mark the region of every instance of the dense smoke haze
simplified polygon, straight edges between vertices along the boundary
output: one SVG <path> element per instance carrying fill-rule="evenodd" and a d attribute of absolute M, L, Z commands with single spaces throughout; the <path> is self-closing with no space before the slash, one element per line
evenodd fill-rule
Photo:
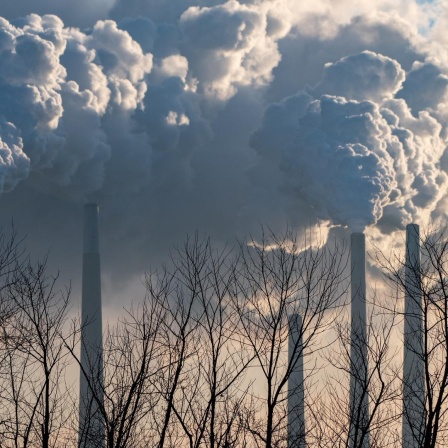
<path fill-rule="evenodd" d="M 52 264 L 61 270 L 62 279 L 72 278 L 75 292 L 80 278 L 82 205 L 87 201 L 99 202 L 101 213 L 101 243 L 106 292 L 103 302 L 115 301 L 127 287 L 168 253 L 169 248 L 197 229 L 220 243 L 258 231 L 261 222 L 278 232 L 288 225 L 300 232 L 309 227 L 321 228 L 322 235 L 330 237 L 361 229 L 378 242 L 389 243 L 410 222 L 446 222 L 448 179 L 448 36 L 448 9 L 446 3 L 384 0 L 352 2 L 277 0 L 134 0 L 65 2 L 52 0 L 26 1 L 3 4 L 0 25 L 0 212 L 2 225 L 7 227 L 12 218 L 34 254 L 50 253 Z"/>

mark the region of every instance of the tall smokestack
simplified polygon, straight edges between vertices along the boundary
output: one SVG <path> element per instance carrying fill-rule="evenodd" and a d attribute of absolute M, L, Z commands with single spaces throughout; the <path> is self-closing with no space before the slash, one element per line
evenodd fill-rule
<path fill-rule="evenodd" d="M 417 448 L 421 446 L 424 432 L 425 418 L 425 391 L 422 337 L 422 304 L 420 258 L 420 243 L 419 226 L 415 224 L 409 224 L 406 229 L 405 290 L 404 347 L 403 382 L 403 409 L 402 432 L 402 446 L 408 448 Z"/>
<path fill-rule="evenodd" d="M 103 377 L 102 342 L 101 278 L 99 246 L 98 209 L 97 204 L 86 204 L 84 208 L 84 233 L 83 256 L 82 287 L 82 315 L 81 348 L 80 392 L 79 401 L 79 447 L 88 448 L 104 447 L 104 425 L 99 409 L 103 401 Z"/>
<path fill-rule="evenodd" d="M 288 348 L 289 364 L 291 367 L 291 372 L 288 381 L 288 448 L 305 448 L 305 423 L 304 400 L 304 384 L 303 361 L 302 326 L 302 317 L 298 314 L 292 314 L 289 318 L 289 339 Z"/>
<path fill-rule="evenodd" d="M 353 233 L 351 236 L 351 335 L 350 366 L 350 408 L 349 447 L 369 448 L 369 415 L 368 382 L 367 338 L 366 321 L 366 288 L 365 265 L 365 237 L 363 233 Z"/>

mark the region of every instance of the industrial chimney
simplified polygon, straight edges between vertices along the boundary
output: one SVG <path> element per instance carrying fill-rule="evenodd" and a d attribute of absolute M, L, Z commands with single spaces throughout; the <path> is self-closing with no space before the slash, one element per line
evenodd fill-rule
<path fill-rule="evenodd" d="M 363 233 L 352 233 L 351 238 L 351 338 L 350 361 L 350 398 L 349 447 L 356 447 L 369 448 L 369 415 L 368 382 L 367 336 L 366 323 L 366 289 L 365 266 L 365 237 Z"/>
<path fill-rule="evenodd" d="M 291 372 L 288 381 L 288 448 L 305 448 L 305 423 L 304 400 L 304 384 L 303 361 L 302 328 L 302 317 L 298 314 L 293 314 L 289 316 L 289 335 L 288 348 L 289 364 L 291 367 Z"/>
<path fill-rule="evenodd" d="M 102 350 L 102 320 L 101 297 L 101 279 L 99 245 L 98 208 L 97 204 L 86 204 L 84 208 L 84 234 L 83 257 L 82 286 L 82 314 L 81 347 L 80 393 L 79 400 L 79 441 L 78 446 L 84 448 L 100 448 L 104 446 L 104 425 L 100 410 L 103 402 L 103 373 Z"/>
<path fill-rule="evenodd" d="M 405 291 L 404 328 L 404 353 L 403 376 L 403 409 L 402 432 L 402 448 L 417 448 L 421 446 L 424 433 L 425 421 L 425 391 L 422 337 L 422 305 L 420 259 L 420 243 L 419 226 L 415 224 L 409 224 L 406 229 Z"/>

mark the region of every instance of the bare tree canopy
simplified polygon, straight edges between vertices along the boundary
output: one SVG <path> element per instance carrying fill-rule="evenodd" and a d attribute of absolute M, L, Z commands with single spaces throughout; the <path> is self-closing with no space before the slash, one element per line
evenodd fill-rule
<path fill-rule="evenodd" d="M 448 330 L 447 276 L 448 242 L 445 231 L 429 232 L 418 240 L 419 263 L 377 251 L 371 260 L 385 275 L 385 286 L 368 293 L 365 336 L 354 337 L 348 314 L 348 292 L 350 272 L 345 245 L 322 245 L 299 239 L 290 231 L 279 237 L 266 229 L 261 240 L 251 240 L 218 250 L 208 238 L 194 236 L 172 251 L 170 263 L 145 275 L 146 298 L 125 310 L 103 329 L 103 360 L 91 359 L 91 367 L 97 376 L 84 372 L 104 427 L 103 436 L 82 442 L 87 448 L 99 443 L 108 448 L 170 447 L 252 448 L 363 447 L 367 439 L 370 447 L 404 447 L 400 427 L 410 426 L 414 447 L 433 448 L 447 444 Z M 73 370 L 86 369 L 79 356 L 82 321 L 69 318 L 69 289 L 59 289 L 56 276 L 47 273 L 46 260 L 33 262 L 26 252 L 24 244 L 14 233 L 0 235 L 0 445 L 8 448 L 78 446 L 77 389 L 69 379 Z M 352 367 L 353 346 L 366 353 L 366 374 L 357 379 L 369 403 L 369 419 L 364 425 L 362 408 L 351 410 L 349 380 L 356 373 Z M 422 367 L 421 384 L 404 373 L 403 366 L 410 349 Z M 414 314 L 402 306 L 408 296 L 421 305 Z M 351 437 L 350 427 L 359 427 L 359 437 Z M 423 420 L 416 424 L 416 408 Z M 405 322 L 422 322 L 413 326 Z"/>

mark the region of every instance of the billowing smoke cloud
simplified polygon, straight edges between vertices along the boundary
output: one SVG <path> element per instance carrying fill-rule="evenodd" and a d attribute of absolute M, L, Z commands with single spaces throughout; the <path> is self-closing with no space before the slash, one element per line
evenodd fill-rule
<path fill-rule="evenodd" d="M 267 108 L 261 128 L 252 135 L 252 145 L 262 157 L 270 159 L 283 172 L 285 186 L 289 192 L 305 199 L 321 219 L 359 231 L 371 224 L 378 223 L 384 230 L 403 227 L 410 219 L 421 219 L 421 215 L 430 213 L 447 190 L 447 176 L 441 164 L 446 145 L 442 134 L 443 127 L 432 114 L 442 107 L 447 87 L 446 78 L 431 64 L 416 64 L 405 83 L 405 73 L 397 62 L 385 56 L 366 51 L 357 55 L 346 57 L 325 66 L 321 81 L 307 93 L 299 93 Z M 422 87 L 413 87 L 417 77 L 423 86 L 428 86 L 428 78 L 432 80 L 438 95 L 426 96 Z"/>
<path fill-rule="evenodd" d="M 227 3 L 213 7 L 190 7 L 180 17 L 179 25 L 185 39 L 185 48 L 193 74 L 198 79 L 200 87 L 207 95 L 221 99 L 228 99 L 236 93 L 237 86 L 248 85 L 263 85 L 270 81 L 273 68 L 278 64 L 280 57 L 275 41 L 287 31 L 287 26 L 279 22 L 273 27 L 268 21 L 268 14 L 261 8 L 255 8 L 244 5 L 235 0 L 229 0 Z"/>
<path fill-rule="evenodd" d="M 373 102 L 380 103 L 385 100 L 392 98 L 401 87 L 406 75 L 397 61 L 381 55 L 373 53 L 369 51 L 365 51 L 357 55 L 345 57 L 333 63 L 326 64 L 322 78 L 314 90 L 314 94 L 318 95 L 323 93 L 341 96 L 352 100 L 361 101 L 369 100 Z"/>
<path fill-rule="evenodd" d="M 110 148 L 100 120 L 107 114 L 134 112 L 141 105 L 146 91 L 145 75 L 152 70 L 152 58 L 150 54 L 144 54 L 138 44 L 124 31 L 118 29 L 115 22 L 107 21 L 98 22 L 89 35 L 78 30 L 65 28 L 61 20 L 55 16 L 43 16 L 31 15 L 14 25 L 1 18 L 2 44 L 0 50 L 0 114 L 16 128 L 23 142 L 23 147 L 29 163 L 28 170 L 45 176 L 45 182 L 55 184 L 60 187 L 77 187 L 76 194 L 97 190 L 102 187 L 104 165 L 110 157 Z M 16 179 L 10 179 L 6 186 L 14 185 L 25 177 L 23 169 L 16 169 Z"/>
<path fill-rule="evenodd" d="M 392 145 L 392 135 L 386 123 L 373 103 L 348 101 L 340 97 L 323 96 L 317 101 L 305 94 L 290 97 L 282 103 L 269 108 L 263 121 L 264 126 L 253 135 L 252 144 L 262 156 L 272 158 L 271 151 L 280 151 L 273 158 L 285 176 L 285 186 L 290 193 L 303 197 L 315 210 L 320 219 L 329 220 L 335 224 L 347 225 L 356 230 L 362 230 L 366 225 L 377 221 L 382 215 L 382 210 L 391 195 L 397 196 L 397 186 L 394 176 L 392 158 L 387 150 L 387 145 Z M 285 129 L 285 122 L 292 124 Z M 280 122 L 280 129 L 275 128 Z M 294 118 L 286 116 L 291 113 Z"/>
<path fill-rule="evenodd" d="M 0 119 L 0 187 L 1 191 L 11 191 L 17 184 L 21 180 L 27 177 L 29 170 L 29 159 L 23 151 L 23 145 L 22 140 L 19 136 L 17 130 L 13 124 Z"/>
<path fill-rule="evenodd" d="M 45 252 L 51 244 L 58 267 L 77 277 L 82 202 L 93 200 L 101 204 L 104 271 L 114 284 L 140 275 L 173 244 L 184 239 L 186 233 L 200 229 L 223 241 L 252 232 L 256 233 L 261 221 L 278 231 L 288 224 L 300 230 L 310 226 L 347 226 L 356 230 L 374 224 L 379 239 L 398 230 L 413 219 L 422 223 L 446 218 L 448 113 L 448 57 L 445 28 L 446 20 L 441 4 L 383 0 L 356 2 L 341 0 L 337 10 L 331 1 L 299 2 L 292 0 L 142 0 L 92 1 L 81 16 L 63 2 L 43 0 L 34 8 L 35 1 L 12 2 L 0 23 L 0 180 L 2 220 L 7 221 L 13 214 L 20 230 L 30 235 L 29 249 Z"/>

